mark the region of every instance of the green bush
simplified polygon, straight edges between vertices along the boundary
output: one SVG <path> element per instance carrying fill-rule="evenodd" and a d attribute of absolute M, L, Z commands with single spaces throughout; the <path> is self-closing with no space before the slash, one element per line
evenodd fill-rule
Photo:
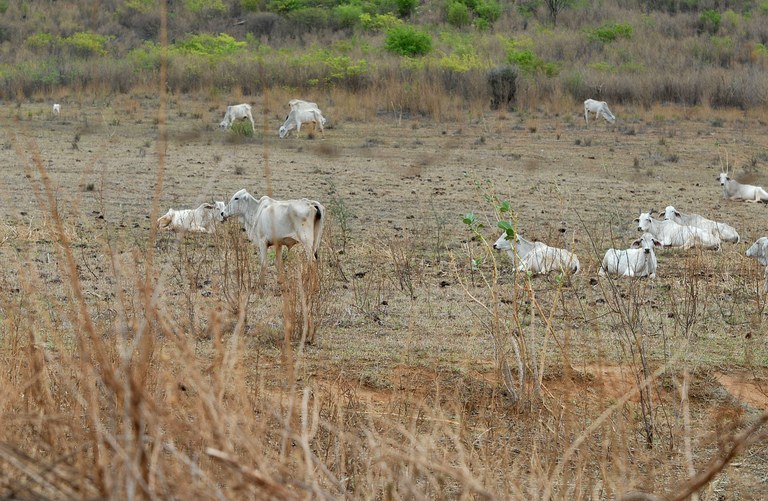
<path fill-rule="evenodd" d="M 480 0 L 474 8 L 474 10 L 478 17 L 490 23 L 494 23 L 501 17 L 502 11 L 502 5 L 495 0 Z"/>
<path fill-rule="evenodd" d="M 362 23 L 360 19 L 363 13 L 363 8 L 359 5 L 347 4 L 337 6 L 333 10 L 333 17 L 338 25 L 343 28 L 351 28 Z"/>
<path fill-rule="evenodd" d="M 419 0 L 396 0 L 397 8 L 398 15 L 403 18 L 407 17 L 414 13 L 419 4 Z"/>
<path fill-rule="evenodd" d="M 592 30 L 587 30 L 588 36 L 590 40 L 605 43 L 611 42 L 621 38 L 631 39 L 633 34 L 633 28 L 628 24 L 607 24 Z"/>
<path fill-rule="evenodd" d="M 185 7 L 191 12 L 197 14 L 207 12 L 223 13 L 227 10 L 222 0 L 184 0 Z"/>
<path fill-rule="evenodd" d="M 250 137 L 254 136 L 254 130 L 249 120 L 236 120 L 231 124 L 230 131 L 237 136 Z"/>
<path fill-rule="evenodd" d="M 250 12 L 259 12 L 262 2 L 261 0 L 240 0 L 240 5 L 243 11 Z"/>
<path fill-rule="evenodd" d="M 286 13 L 306 7 L 306 3 L 302 0 L 270 0 L 267 5 L 267 10 L 273 12 L 285 14 Z"/>
<path fill-rule="evenodd" d="M 392 53 L 410 57 L 428 54 L 432 49 L 432 40 L 430 34 L 426 32 L 409 25 L 401 25 L 393 28 L 387 31 L 385 42 L 385 48 Z"/>
<path fill-rule="evenodd" d="M 107 51 L 105 47 L 107 42 L 114 37 L 84 32 L 77 32 L 68 37 L 60 38 L 61 44 L 69 49 L 75 55 L 85 57 L 106 55 Z"/>
<path fill-rule="evenodd" d="M 538 57 L 529 49 L 521 49 L 510 48 L 507 53 L 507 62 L 519 68 L 523 72 L 528 74 L 543 73 L 549 77 L 556 76 L 559 70 L 557 63 L 548 63 Z"/>
<path fill-rule="evenodd" d="M 295 10 L 288 13 L 286 17 L 294 27 L 297 26 L 303 30 L 322 29 L 329 28 L 332 17 L 330 10 L 319 7 L 308 7 Z"/>
<path fill-rule="evenodd" d="M 403 25 L 403 21 L 391 14 L 373 14 L 365 13 L 360 16 L 360 22 L 367 30 L 376 32 L 389 30 L 398 26 Z"/>
<path fill-rule="evenodd" d="M 238 41 L 228 34 L 222 33 L 217 36 L 207 34 L 191 35 L 184 40 L 174 45 L 173 49 L 183 54 L 206 56 L 224 56 L 233 54 L 245 48 L 247 43 Z"/>
<path fill-rule="evenodd" d="M 699 33 L 708 32 L 706 33 L 714 34 L 718 32 L 721 22 L 721 16 L 719 12 L 715 10 L 704 10 L 699 17 L 697 29 Z"/>
<path fill-rule="evenodd" d="M 25 41 L 25 45 L 32 48 L 43 48 L 48 49 L 54 46 L 55 42 L 55 38 L 49 33 L 39 33 L 29 36 Z"/>
<path fill-rule="evenodd" d="M 469 24 L 469 9 L 465 4 L 458 1 L 451 1 L 447 6 L 447 22 L 453 26 L 459 28 Z"/>

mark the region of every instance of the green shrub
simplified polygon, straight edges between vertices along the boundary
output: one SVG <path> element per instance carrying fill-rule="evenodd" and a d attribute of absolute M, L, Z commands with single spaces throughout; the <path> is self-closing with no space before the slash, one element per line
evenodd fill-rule
<path fill-rule="evenodd" d="M 419 0 L 396 0 L 398 14 L 401 18 L 405 18 L 409 16 L 414 13 L 419 4 Z"/>
<path fill-rule="evenodd" d="M 152 71 L 157 70 L 160 66 L 160 60 L 161 50 L 159 46 L 152 42 L 146 41 L 143 45 L 132 50 L 128 54 L 127 58 L 132 62 L 135 72 L 139 73 L 143 71 Z"/>
<path fill-rule="evenodd" d="M 502 7 L 500 3 L 495 0 L 480 0 L 474 8 L 474 10 L 478 17 L 490 23 L 494 23 L 501 17 L 502 11 Z"/>
<path fill-rule="evenodd" d="M 197 14 L 205 12 L 209 12 L 222 13 L 226 11 L 226 7 L 222 0 L 184 0 L 185 7 L 191 12 Z"/>
<path fill-rule="evenodd" d="M 248 137 L 252 137 L 254 134 L 254 130 L 249 120 L 235 120 L 232 124 L 229 130 L 234 134 L 238 136 Z"/>
<path fill-rule="evenodd" d="M 360 16 L 360 21 L 364 28 L 370 31 L 378 32 L 381 31 L 387 31 L 398 26 L 403 25 L 403 21 L 391 14 L 373 14 L 365 13 Z"/>
<path fill-rule="evenodd" d="M 715 10 L 704 10 L 699 17 L 697 29 L 699 33 L 707 32 L 705 33 L 715 34 L 719 29 L 721 22 L 721 16 L 719 12 Z"/>
<path fill-rule="evenodd" d="M 528 74 L 543 73 L 549 77 L 556 76 L 559 70 L 557 63 L 548 63 L 538 57 L 529 49 L 520 49 L 510 48 L 507 53 L 507 62 L 517 67 L 523 72 Z"/>
<path fill-rule="evenodd" d="M 458 1 L 451 1 L 447 6 L 447 19 L 448 23 L 455 27 L 461 27 L 466 26 L 469 22 L 469 9 L 465 4 Z"/>
<path fill-rule="evenodd" d="M 262 2 L 261 0 L 240 0 L 240 5 L 243 11 L 250 12 L 259 12 Z"/>
<path fill-rule="evenodd" d="M 303 0 L 270 0 L 267 5 L 267 9 L 272 12 L 280 13 L 284 14 L 289 12 L 303 8 L 307 5 Z"/>
<path fill-rule="evenodd" d="M 32 48 L 44 48 L 48 49 L 52 47 L 55 43 L 55 38 L 49 33 L 39 33 L 34 35 L 29 36 L 25 41 L 25 45 Z"/>
<path fill-rule="evenodd" d="M 392 53 L 410 57 L 428 54 L 432 49 L 432 40 L 430 34 L 426 32 L 409 25 L 401 25 L 393 28 L 387 31 L 385 42 L 385 48 Z"/>
<path fill-rule="evenodd" d="M 223 56 L 233 54 L 245 48 L 247 43 L 238 41 L 228 34 L 222 33 L 217 36 L 214 36 L 209 34 L 191 35 L 184 40 L 175 44 L 173 48 L 180 53 L 185 54 L 205 56 Z"/>
<path fill-rule="evenodd" d="M 107 51 L 105 47 L 107 42 L 114 37 L 84 32 L 77 32 L 68 37 L 62 38 L 61 41 L 62 45 L 69 48 L 74 55 L 85 57 L 106 55 Z"/>
<path fill-rule="evenodd" d="M 319 7 L 308 7 L 295 10 L 288 13 L 286 17 L 294 27 L 297 26 L 303 30 L 318 29 L 322 29 L 330 27 L 330 22 L 332 18 L 332 13 L 327 9 Z"/>
<path fill-rule="evenodd" d="M 157 0 L 127 0 L 124 5 L 124 7 L 143 13 L 148 13 L 156 8 L 157 4 Z"/>
<path fill-rule="evenodd" d="M 363 14 L 363 8 L 359 5 L 347 4 L 337 6 L 333 10 L 333 17 L 340 27 L 345 28 L 351 28 L 361 23 L 360 19 Z"/>
<path fill-rule="evenodd" d="M 590 40 L 605 43 L 612 42 L 619 38 L 631 39 L 633 34 L 633 30 L 630 24 L 607 24 L 592 30 L 587 30 L 587 33 Z"/>

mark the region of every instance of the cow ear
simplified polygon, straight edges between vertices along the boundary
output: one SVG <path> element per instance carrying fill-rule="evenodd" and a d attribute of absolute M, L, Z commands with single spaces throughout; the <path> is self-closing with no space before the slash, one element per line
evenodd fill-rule
<path fill-rule="evenodd" d="M 655 239 L 653 239 L 654 246 L 658 247 L 662 247 L 662 246 L 661 242 Z"/>
<path fill-rule="evenodd" d="M 635 222 L 639 223 L 640 221 L 640 219 L 639 218 L 635 218 L 634 221 Z"/>
<path fill-rule="evenodd" d="M 638 239 L 631 243 L 630 248 L 636 249 L 641 247 L 641 240 Z"/>

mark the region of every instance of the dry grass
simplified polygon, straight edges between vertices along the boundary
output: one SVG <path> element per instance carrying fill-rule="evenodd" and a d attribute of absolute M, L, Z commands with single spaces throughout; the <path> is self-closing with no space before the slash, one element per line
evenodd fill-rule
<path fill-rule="evenodd" d="M 72 123 L 55 124 L 34 110 L 46 104 L 21 106 L 19 122 L 4 122 L 11 164 L 1 190 L 6 206 L 0 237 L 3 266 L 0 281 L 0 417 L 0 494 L 17 498 L 379 498 L 641 499 L 639 492 L 675 498 L 698 488 L 702 499 L 756 496 L 765 472 L 765 343 L 760 270 L 742 256 L 745 243 L 715 252 L 660 251 L 657 281 L 594 280 L 603 248 L 626 243 L 636 209 L 676 197 L 683 206 L 728 216 L 746 236 L 758 236 L 763 206 L 721 202 L 715 180 L 718 147 L 709 134 L 730 145 L 739 165 L 763 151 L 744 115 L 727 116 L 720 127 L 709 124 L 711 110 L 637 109 L 631 136 L 605 124 L 587 129 L 577 119 L 512 115 L 442 124 L 391 115 L 360 123 L 341 119 L 325 140 L 276 140 L 271 125 L 257 138 L 233 145 L 210 126 L 221 118 L 198 101 L 184 117 L 171 100 L 168 123 L 153 120 L 156 100 L 119 98 L 111 106 L 136 115 L 115 125 L 86 103 Z M 200 196 L 223 199 L 243 185 L 282 197 L 312 195 L 336 209 L 328 223 L 315 281 L 302 282 L 304 261 L 295 249 L 288 254 L 285 287 L 278 287 L 273 269 L 260 285 L 256 255 L 234 223 L 227 223 L 213 236 L 152 235 L 151 204 L 193 205 Z M 481 238 L 495 240 L 494 195 L 511 201 L 525 235 L 576 248 L 585 271 L 569 280 L 515 275 L 505 257 L 492 254 Z M 318 336 L 315 345 L 302 345 L 301 291 L 309 294 Z M 472 210 L 489 223 L 475 238 L 460 223 L 460 214 Z M 331 118 L 356 113 L 351 96 L 338 95 L 328 106 Z M 77 150 L 69 148 L 73 130 L 88 122 Z M 269 102 L 282 103 L 288 95 L 273 91 Z M 635 173 L 633 156 L 650 165 Z M 759 161 L 754 174 L 765 182 L 765 168 Z M 732 394 L 739 385 L 747 394 L 740 401 Z M 244 174 L 236 175 L 230 165 L 246 165 Z M 276 111 L 261 121 L 274 126 Z M 462 116 L 454 107 L 440 116 Z M 468 257 L 485 259 L 473 269 Z"/>

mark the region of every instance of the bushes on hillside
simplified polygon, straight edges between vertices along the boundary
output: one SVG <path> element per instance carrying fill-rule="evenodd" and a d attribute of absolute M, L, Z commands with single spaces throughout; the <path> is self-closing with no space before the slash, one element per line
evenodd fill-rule
<path fill-rule="evenodd" d="M 392 53 L 411 57 L 425 55 L 432 51 L 432 40 L 430 35 L 426 32 L 409 25 L 402 25 L 390 29 L 387 33 L 385 43 L 385 48 Z"/>

